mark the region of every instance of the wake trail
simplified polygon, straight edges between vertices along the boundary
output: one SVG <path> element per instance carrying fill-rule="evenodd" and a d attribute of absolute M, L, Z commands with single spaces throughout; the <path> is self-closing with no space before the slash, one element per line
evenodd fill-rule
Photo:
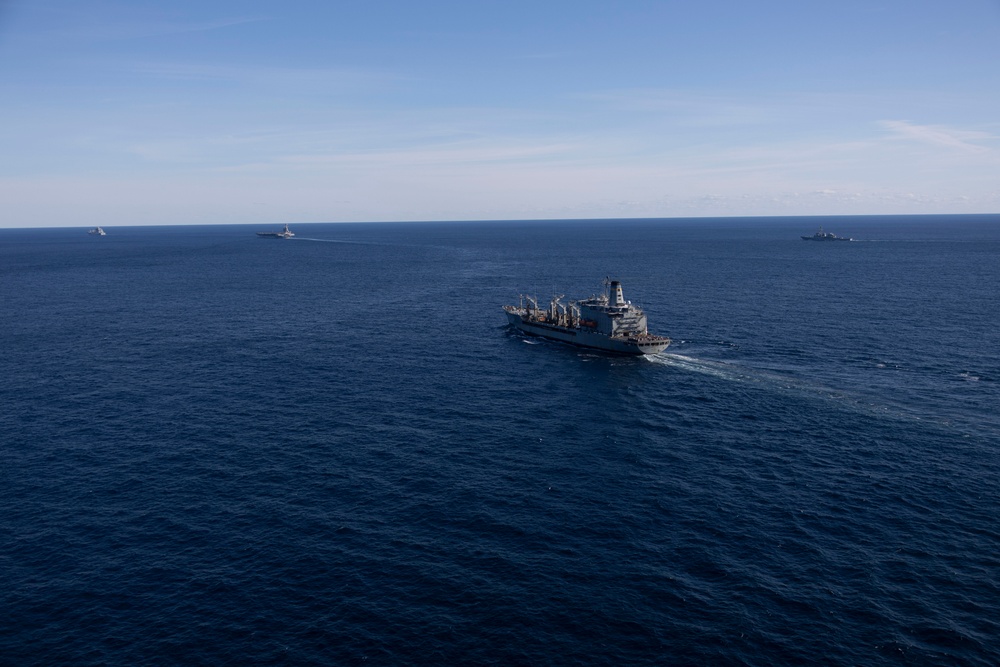
<path fill-rule="evenodd" d="M 883 396 L 867 395 L 863 392 L 840 389 L 778 373 L 724 362 L 701 359 L 675 353 L 663 353 L 644 357 L 651 363 L 715 377 L 725 381 L 756 386 L 763 390 L 810 398 L 832 403 L 844 409 L 873 416 L 887 417 L 913 422 L 929 421 L 941 425 L 952 425 L 962 431 L 966 429 L 943 416 L 936 418 L 924 412 L 917 411 L 911 406 L 895 403 Z"/>
<path fill-rule="evenodd" d="M 360 245 L 378 245 L 376 244 L 359 241 L 354 241 L 334 239 L 324 239 L 304 237 L 297 237 L 288 240 L 297 241 L 304 241 L 330 243 L 347 244 Z"/>
<path fill-rule="evenodd" d="M 725 379 L 734 381 L 781 384 L 790 386 L 798 382 L 794 378 L 726 362 L 706 360 L 675 353 L 664 352 L 656 355 L 649 355 L 645 357 L 648 361 L 657 364 L 675 367 L 688 371 L 706 374 Z"/>

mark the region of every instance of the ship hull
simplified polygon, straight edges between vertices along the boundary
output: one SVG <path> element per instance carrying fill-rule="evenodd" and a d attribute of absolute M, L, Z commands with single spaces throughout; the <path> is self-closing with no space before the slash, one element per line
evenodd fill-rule
<path fill-rule="evenodd" d="M 670 340 L 662 337 L 654 336 L 622 337 L 613 337 L 579 328 L 570 328 L 543 323 L 524 320 L 517 312 L 506 311 L 509 323 L 516 328 L 526 334 L 567 343 L 586 348 L 598 350 L 611 354 L 637 356 L 657 354 L 668 347 Z"/>

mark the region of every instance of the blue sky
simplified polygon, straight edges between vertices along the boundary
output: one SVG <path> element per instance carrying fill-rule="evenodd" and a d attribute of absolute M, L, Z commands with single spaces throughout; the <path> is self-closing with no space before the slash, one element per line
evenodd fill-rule
<path fill-rule="evenodd" d="M 768 0 L 628 1 L 573 0 L 296 2 L 292 0 L 137 1 L 0 0 L 0 227 L 161 224 L 929 213 L 991 213 L 1000 211 L 1000 0 L 843 0 L 837 3 Z"/>

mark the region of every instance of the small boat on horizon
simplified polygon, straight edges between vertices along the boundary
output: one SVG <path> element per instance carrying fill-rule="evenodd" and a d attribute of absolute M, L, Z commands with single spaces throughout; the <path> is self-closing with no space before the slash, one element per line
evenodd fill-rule
<path fill-rule="evenodd" d="M 257 236 L 261 237 L 272 238 L 278 238 L 287 239 L 296 236 L 289 229 L 287 222 L 283 228 L 282 232 L 256 232 Z"/>
<path fill-rule="evenodd" d="M 89 230 L 88 234 L 92 235 L 105 236 L 106 232 L 99 226 Z"/>
<path fill-rule="evenodd" d="M 841 237 L 829 232 L 825 232 L 821 226 L 817 232 L 810 236 L 801 236 L 802 240 L 821 241 L 852 241 L 855 239 L 848 237 Z"/>

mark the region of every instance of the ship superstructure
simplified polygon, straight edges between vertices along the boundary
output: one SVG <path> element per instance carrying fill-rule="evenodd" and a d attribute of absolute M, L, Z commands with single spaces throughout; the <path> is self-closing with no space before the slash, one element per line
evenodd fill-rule
<path fill-rule="evenodd" d="M 539 308 L 536 298 L 522 296 L 518 306 L 508 305 L 503 307 L 511 325 L 525 333 L 617 354 L 638 355 L 659 353 L 671 343 L 669 338 L 648 333 L 646 314 L 641 308 L 624 299 L 620 281 L 605 279 L 604 292 L 585 299 L 563 303 L 563 295 L 553 297 L 547 308 Z"/>

